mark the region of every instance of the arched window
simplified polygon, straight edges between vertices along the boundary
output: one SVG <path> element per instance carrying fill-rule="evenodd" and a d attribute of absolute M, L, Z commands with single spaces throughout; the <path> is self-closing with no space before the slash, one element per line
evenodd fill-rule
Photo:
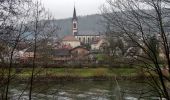
<path fill-rule="evenodd" d="M 85 44 L 85 38 L 84 36 L 83 41 Z"/>
<path fill-rule="evenodd" d="M 90 43 L 90 38 L 88 37 L 87 43 Z"/>
<path fill-rule="evenodd" d="M 92 42 L 94 42 L 94 37 L 92 37 Z"/>
<path fill-rule="evenodd" d="M 77 27 L 76 24 L 76 23 L 73 24 L 74 26 L 75 29 Z"/>

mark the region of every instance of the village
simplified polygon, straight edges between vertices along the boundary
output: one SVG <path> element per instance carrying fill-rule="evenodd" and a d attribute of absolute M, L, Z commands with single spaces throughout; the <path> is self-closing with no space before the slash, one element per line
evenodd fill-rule
<path fill-rule="evenodd" d="M 73 24 L 70 26 L 72 29 L 71 34 L 66 35 L 57 39 L 56 38 L 58 37 L 54 37 L 46 39 L 41 39 L 38 43 L 39 47 L 38 45 L 36 52 L 36 62 L 40 64 L 45 64 L 54 65 L 69 65 L 71 64 L 75 66 L 78 65 L 92 65 L 94 66 L 99 64 L 100 65 L 104 64 L 105 65 L 118 65 L 123 63 L 125 65 L 133 65 L 132 61 L 127 61 L 127 59 L 130 59 L 134 57 L 138 54 L 143 56 L 143 53 L 141 49 L 137 48 L 135 44 L 128 40 L 126 40 L 122 37 L 116 37 L 108 36 L 106 31 L 102 33 L 100 32 L 79 33 L 79 25 L 78 18 L 76 12 L 76 8 L 74 7 L 72 20 L 71 18 L 70 22 Z M 16 64 L 31 64 L 31 63 L 34 58 L 35 53 L 34 48 L 34 46 L 29 44 L 29 43 L 34 40 L 30 39 L 28 39 L 25 41 L 19 42 L 17 48 L 14 52 L 13 59 Z M 119 58 L 119 62 L 107 61 L 106 59 L 113 59 L 113 55 L 115 58 Z M 159 56 L 163 59 L 165 59 L 165 55 L 163 53 L 160 48 Z M 11 58 L 6 56 L 4 60 L 7 64 Z"/>
<path fill-rule="evenodd" d="M 170 2 L 167 0 L 76 0 L 23 0 L 0 0 L 0 100 L 170 100 L 170 12 Z"/>
<path fill-rule="evenodd" d="M 82 63 L 83 64 L 91 62 L 92 65 L 92 63 L 96 64 L 100 62 L 97 59 L 97 55 L 99 54 L 103 54 L 104 48 L 109 47 L 109 41 L 107 40 L 105 35 L 100 33 L 88 33 L 89 35 L 84 34 L 86 35 L 80 34 L 79 36 L 78 23 L 78 18 L 76 14 L 76 9 L 74 8 L 73 16 L 72 21 L 72 30 L 72 34 L 67 35 L 57 40 L 52 39 L 45 42 L 44 43 L 42 39 L 42 43 L 39 44 L 40 46 L 37 51 L 37 59 L 39 63 L 45 62 L 44 61 L 45 59 L 48 64 L 68 64 L 72 63 L 72 64 L 76 63 L 78 64 Z M 28 46 L 30 45 L 26 42 L 20 42 L 18 46 L 18 50 L 15 51 L 14 56 L 13 58 L 16 63 L 20 63 L 27 64 L 31 62 L 34 57 L 34 51 L 33 46 Z M 9 58 L 7 56 L 6 60 L 8 63 Z"/>

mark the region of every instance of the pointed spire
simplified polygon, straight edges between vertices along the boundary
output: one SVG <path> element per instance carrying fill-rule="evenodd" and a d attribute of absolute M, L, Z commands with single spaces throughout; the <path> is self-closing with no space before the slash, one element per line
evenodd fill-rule
<path fill-rule="evenodd" d="M 73 21 L 75 18 L 77 21 L 76 10 L 74 5 L 74 8 L 73 17 Z"/>

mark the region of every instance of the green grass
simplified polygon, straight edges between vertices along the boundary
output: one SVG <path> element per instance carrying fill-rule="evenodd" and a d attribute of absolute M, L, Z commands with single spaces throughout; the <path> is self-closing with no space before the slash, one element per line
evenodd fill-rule
<path fill-rule="evenodd" d="M 45 68 L 47 69 L 41 68 L 36 68 L 35 72 L 37 76 L 50 77 L 63 77 L 67 76 L 74 77 L 82 77 L 80 78 L 94 77 L 94 76 L 98 77 L 102 76 L 109 77 L 118 76 L 116 77 L 122 76 L 126 76 L 128 77 L 133 76 L 137 76 L 138 74 L 137 69 L 133 68 L 111 68 L 113 69 L 109 68 Z M 32 69 L 30 68 L 25 68 L 27 69 L 23 69 L 20 73 L 16 73 L 16 76 L 23 78 L 26 78 L 31 76 L 31 73 Z M 15 69 L 11 69 L 13 70 L 12 73 L 15 73 L 16 71 Z"/>

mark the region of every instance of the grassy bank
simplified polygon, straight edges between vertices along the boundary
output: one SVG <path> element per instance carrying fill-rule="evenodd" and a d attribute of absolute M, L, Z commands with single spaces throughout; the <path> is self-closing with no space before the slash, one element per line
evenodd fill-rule
<path fill-rule="evenodd" d="M 35 73 L 35 77 L 38 78 L 45 78 L 49 79 L 52 78 L 52 79 L 59 78 L 76 78 L 80 79 L 97 78 L 114 78 L 115 76 L 119 78 L 122 77 L 130 78 L 133 77 L 138 77 L 139 75 L 137 69 L 133 68 L 102 68 L 36 68 Z M 12 73 L 15 74 L 16 77 L 22 79 L 29 79 L 27 78 L 31 77 L 31 68 L 25 68 L 21 69 L 12 69 Z"/>
<path fill-rule="evenodd" d="M 36 71 L 37 75 L 42 76 L 46 75 L 49 76 L 76 76 L 83 77 L 98 76 L 116 76 L 114 75 L 119 76 L 121 75 L 126 76 L 132 76 L 137 74 L 136 69 L 128 69 L 118 68 L 114 69 L 104 68 L 49 68 L 49 69 L 47 68 L 45 69 L 36 69 Z M 24 75 L 29 76 L 31 72 L 31 70 L 29 69 L 25 69 L 21 71 L 20 75 L 22 76 Z"/>

